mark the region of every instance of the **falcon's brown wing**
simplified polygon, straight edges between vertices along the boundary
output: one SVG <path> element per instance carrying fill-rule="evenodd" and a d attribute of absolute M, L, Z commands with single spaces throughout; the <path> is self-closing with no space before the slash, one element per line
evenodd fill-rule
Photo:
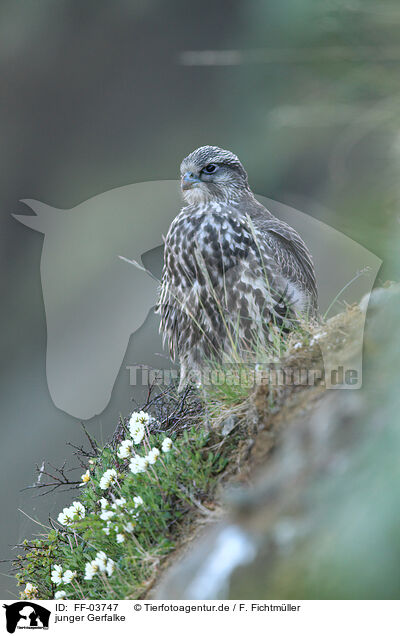
<path fill-rule="evenodd" d="M 311 315 L 316 315 L 318 306 L 318 296 L 314 266 L 311 254 L 303 240 L 297 232 L 291 226 L 275 217 L 263 206 L 254 200 L 255 205 L 250 207 L 247 212 L 258 230 L 262 232 L 265 239 L 271 247 L 277 264 L 284 277 L 308 293 L 310 300 Z"/>

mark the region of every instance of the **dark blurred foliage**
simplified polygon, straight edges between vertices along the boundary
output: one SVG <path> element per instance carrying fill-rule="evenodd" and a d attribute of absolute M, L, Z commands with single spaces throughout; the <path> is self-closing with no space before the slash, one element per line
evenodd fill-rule
<path fill-rule="evenodd" d="M 3 0 L 0 6 L 1 138 L 1 240 L 2 302 L 1 344 L 4 399 L 1 406 L 3 465 L 8 473 L 10 486 L 2 505 L 3 517 L 8 518 L 4 543 L 12 544 L 26 531 L 15 511 L 19 489 L 30 482 L 34 463 L 50 456 L 55 461 L 65 455 L 64 440 L 79 440 L 79 424 L 53 407 L 47 391 L 44 359 L 46 331 L 39 272 L 42 237 L 15 222 L 9 214 L 27 210 L 18 200 L 29 196 L 65 209 L 112 187 L 145 180 L 176 178 L 180 159 L 199 144 L 214 143 L 236 151 L 247 168 L 254 191 L 292 205 L 328 223 L 365 246 L 384 260 L 379 280 L 397 279 L 396 242 L 387 243 L 398 227 L 398 173 L 400 162 L 400 97 L 398 93 L 400 5 L 394 0 L 268 0 L 221 0 L 215 4 L 152 0 L 86 0 L 83 4 L 65 0 Z M 114 428 L 118 412 L 128 412 L 131 398 L 121 373 L 116 384 L 112 406 L 91 424 L 93 432 L 107 437 Z M 19 504 L 30 513 L 39 514 L 48 507 L 25 500 Z"/>

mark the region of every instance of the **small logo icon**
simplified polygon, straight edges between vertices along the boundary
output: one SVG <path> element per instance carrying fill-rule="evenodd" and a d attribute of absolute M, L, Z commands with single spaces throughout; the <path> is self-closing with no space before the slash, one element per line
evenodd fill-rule
<path fill-rule="evenodd" d="M 28 601 L 20 601 L 9 605 L 5 604 L 3 606 L 6 611 L 6 626 L 8 633 L 13 634 L 16 629 L 48 629 L 49 621 L 51 612 L 47 609 L 35 603 Z"/>

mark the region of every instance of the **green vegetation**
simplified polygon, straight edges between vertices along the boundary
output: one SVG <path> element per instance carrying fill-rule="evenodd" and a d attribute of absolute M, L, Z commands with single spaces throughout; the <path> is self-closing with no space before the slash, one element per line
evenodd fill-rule
<path fill-rule="evenodd" d="M 236 472 L 240 464 L 241 444 L 255 422 L 251 423 L 251 397 L 257 384 L 257 373 L 288 360 L 305 364 L 307 351 L 312 353 L 309 359 L 315 361 L 314 348 L 321 325 L 310 325 L 300 320 L 289 334 L 277 325 L 271 328 L 269 342 L 254 345 L 254 350 L 233 348 L 232 358 L 221 363 L 211 362 L 204 372 L 201 394 L 190 388 L 178 396 L 173 384 L 147 403 L 141 411 L 121 420 L 110 443 L 101 449 L 85 430 L 90 443 L 90 452 L 78 448 L 84 470 L 73 502 L 45 525 L 37 521 L 41 529 L 40 534 L 18 546 L 20 553 L 14 563 L 22 598 L 113 599 L 142 597 L 155 581 L 166 558 L 190 533 L 199 515 L 211 516 L 218 505 L 216 493 L 218 484 Z M 279 409 L 278 387 L 271 385 L 264 392 L 265 407 L 271 413 Z M 58 484 L 63 486 L 77 484 L 64 479 Z M 54 483 L 40 484 L 40 488 L 54 488 Z M 226 431 L 220 424 L 230 421 Z"/>
<path fill-rule="evenodd" d="M 203 395 L 209 420 L 213 425 L 218 425 L 232 415 L 243 413 L 248 406 L 248 398 L 252 393 L 263 371 L 280 364 L 300 346 L 308 346 L 311 334 L 318 330 L 318 324 L 312 325 L 304 320 L 293 321 L 290 333 L 286 332 L 283 324 L 272 324 L 269 331 L 269 338 L 268 343 L 258 335 L 253 333 L 251 349 L 247 343 L 243 346 L 233 348 L 229 354 L 225 354 L 223 363 L 209 359 L 206 371 L 203 374 Z M 275 387 L 271 386 L 268 393 L 269 407 L 273 407 L 275 403 L 276 393 Z M 236 342 L 237 338 L 231 340 Z"/>
<path fill-rule="evenodd" d="M 170 437 L 159 430 L 159 423 L 142 410 L 120 424 L 118 432 L 119 443 L 111 443 L 88 460 L 88 470 L 83 474 L 79 495 L 69 508 L 65 508 L 49 526 L 41 525 L 42 532 L 35 539 L 22 542 L 23 553 L 18 556 L 16 563 L 18 584 L 25 587 L 21 598 L 86 598 L 106 599 L 137 598 L 151 585 L 161 561 L 175 546 L 178 538 L 196 514 L 212 514 L 212 496 L 232 449 L 233 436 L 212 448 L 214 434 L 204 430 L 204 426 L 192 425 L 179 432 L 172 432 Z"/>

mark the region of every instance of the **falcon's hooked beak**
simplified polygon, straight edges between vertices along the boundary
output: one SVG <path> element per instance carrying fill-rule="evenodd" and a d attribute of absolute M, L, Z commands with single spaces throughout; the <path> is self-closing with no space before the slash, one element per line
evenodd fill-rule
<path fill-rule="evenodd" d="M 181 182 L 181 186 L 182 190 L 186 190 L 190 189 L 195 186 L 199 183 L 201 183 L 201 182 L 200 178 L 196 176 L 191 172 L 187 172 L 182 175 Z"/>

